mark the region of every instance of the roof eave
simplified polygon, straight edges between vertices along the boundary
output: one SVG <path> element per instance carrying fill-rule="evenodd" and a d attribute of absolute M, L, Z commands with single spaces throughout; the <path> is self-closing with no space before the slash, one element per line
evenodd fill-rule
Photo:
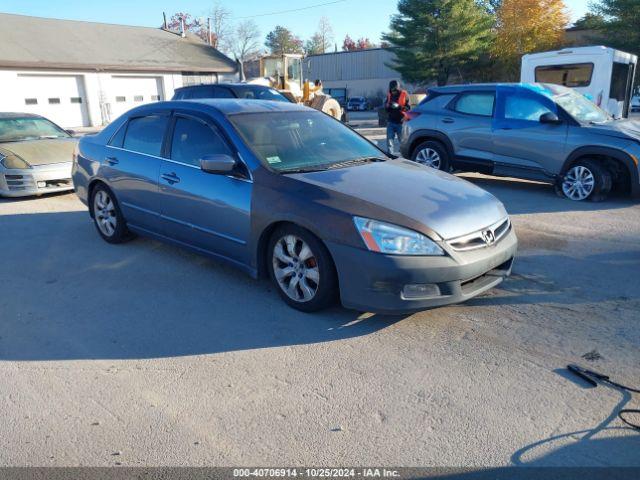
<path fill-rule="evenodd" d="M 110 65 L 90 64 L 68 63 L 27 62 L 14 62 L 0 61 L 0 69 L 6 69 L 10 68 L 17 69 L 33 69 L 62 70 L 89 71 L 149 72 L 165 72 L 174 73 L 191 72 L 214 73 L 237 73 L 237 67 L 231 67 L 231 66 L 219 68 L 205 66 L 187 65 L 165 65 L 151 66 L 129 65 Z"/>

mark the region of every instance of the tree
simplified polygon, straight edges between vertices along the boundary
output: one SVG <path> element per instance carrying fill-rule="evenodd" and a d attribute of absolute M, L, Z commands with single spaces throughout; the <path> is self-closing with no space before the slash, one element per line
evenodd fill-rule
<path fill-rule="evenodd" d="M 497 12 L 497 21 L 496 40 L 493 46 L 492 52 L 494 56 L 503 67 L 507 79 L 516 80 L 519 76 L 519 70 L 521 58 L 524 54 L 540 51 L 556 49 L 562 45 L 564 41 L 565 29 L 569 22 L 563 0 L 504 0 Z"/>
<path fill-rule="evenodd" d="M 604 16 L 588 12 L 574 23 L 574 27 L 577 28 L 591 30 L 596 30 L 602 28 L 605 22 Z"/>
<path fill-rule="evenodd" d="M 230 49 L 239 63 L 241 80 L 245 80 L 244 67 L 244 63 L 259 54 L 260 48 L 260 32 L 256 23 L 252 20 L 246 20 L 246 21 L 238 23 L 230 40 Z"/>
<path fill-rule="evenodd" d="M 605 21 L 598 30 L 605 36 L 608 45 L 612 46 L 631 53 L 640 53 L 640 3 L 636 0 L 601 0 L 599 4 L 593 5 L 594 13 L 598 14 L 604 17 Z"/>
<path fill-rule="evenodd" d="M 398 14 L 392 16 L 389 34 L 383 35 L 383 40 L 387 42 L 394 48 L 396 59 L 390 66 L 401 73 L 404 80 L 414 83 L 420 83 L 436 79 L 439 85 L 447 84 L 450 74 L 458 72 L 460 68 L 477 60 L 483 51 L 488 50 L 493 22 L 492 17 L 483 5 L 475 0 L 400 0 L 398 4 Z"/>
<path fill-rule="evenodd" d="M 328 18 L 326 17 L 322 17 L 319 22 L 317 31 L 314 36 L 318 38 L 317 39 L 318 45 L 321 52 L 319 53 L 326 53 L 331 47 L 333 40 L 333 30 Z"/>
<path fill-rule="evenodd" d="M 280 26 L 276 26 L 274 30 L 267 35 L 265 44 L 273 54 L 294 53 L 303 53 L 303 46 L 302 41 L 289 30 L 287 28 Z"/>
<path fill-rule="evenodd" d="M 351 51 L 356 50 L 357 46 L 354 40 L 347 34 L 344 39 L 342 49 L 345 51 Z"/>
<path fill-rule="evenodd" d="M 320 36 L 316 33 L 305 43 L 304 49 L 306 55 L 312 55 L 325 53 L 326 49 L 323 46 L 322 40 Z"/>
<path fill-rule="evenodd" d="M 222 6 L 220 3 L 216 2 L 210 12 L 211 30 L 211 38 L 209 43 L 215 48 L 224 51 L 228 51 L 231 46 L 233 31 L 230 24 L 231 12 Z"/>
<path fill-rule="evenodd" d="M 198 35 L 202 27 L 200 20 L 193 18 L 191 14 L 183 12 L 179 12 L 172 15 L 167 23 L 167 28 L 171 30 L 178 31 L 182 28 L 181 22 L 184 21 L 185 32 L 192 32 Z"/>
<path fill-rule="evenodd" d="M 368 49 L 375 48 L 375 45 L 370 42 L 369 38 L 364 37 L 366 38 L 359 38 L 356 44 L 356 49 L 359 50 L 363 50 Z"/>

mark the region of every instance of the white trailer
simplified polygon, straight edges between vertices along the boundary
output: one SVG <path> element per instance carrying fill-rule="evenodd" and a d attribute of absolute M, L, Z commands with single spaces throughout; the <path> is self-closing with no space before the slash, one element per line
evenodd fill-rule
<path fill-rule="evenodd" d="M 629 113 L 638 56 L 603 46 L 584 47 L 568 48 L 561 50 L 524 55 L 522 59 L 521 78 L 522 83 L 553 83 L 573 88 L 586 96 L 599 106 L 617 118 L 628 117 Z"/>

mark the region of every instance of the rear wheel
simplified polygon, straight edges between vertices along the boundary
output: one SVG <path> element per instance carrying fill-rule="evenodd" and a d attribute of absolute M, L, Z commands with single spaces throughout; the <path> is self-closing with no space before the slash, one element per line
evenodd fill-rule
<path fill-rule="evenodd" d="M 449 171 L 449 159 L 447 151 L 440 142 L 430 141 L 425 141 L 418 146 L 414 151 L 412 155 L 412 160 L 423 165 L 439 170 L 445 171 Z"/>
<path fill-rule="evenodd" d="M 132 235 L 127 228 L 126 223 L 113 193 L 106 185 L 100 184 L 93 189 L 90 205 L 91 205 L 93 219 L 99 234 L 106 242 L 115 244 L 124 242 L 131 239 Z"/>
<path fill-rule="evenodd" d="M 559 181 L 557 187 L 564 197 L 574 201 L 583 201 L 588 199 L 594 201 L 600 201 L 605 199 L 611 190 L 612 186 L 612 175 L 601 163 L 596 160 L 590 159 L 583 159 L 571 166 Z"/>
<path fill-rule="evenodd" d="M 337 279 L 333 262 L 326 248 L 314 235 L 303 229 L 293 225 L 287 225 L 276 230 L 272 236 L 269 245 L 269 270 L 270 276 L 283 300 L 293 308 L 306 312 L 314 312 L 325 308 L 334 303 L 337 293 Z"/>

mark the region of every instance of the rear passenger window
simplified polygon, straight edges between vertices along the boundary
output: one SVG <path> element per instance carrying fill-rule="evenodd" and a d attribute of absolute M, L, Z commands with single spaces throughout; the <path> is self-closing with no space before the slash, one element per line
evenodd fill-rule
<path fill-rule="evenodd" d="M 127 128 L 126 121 L 119 129 L 109 142 L 109 145 L 115 147 L 122 148 L 125 134 Z"/>
<path fill-rule="evenodd" d="M 209 126 L 201 122 L 196 120 L 178 117 L 176 121 L 172 140 L 171 151 L 171 159 L 183 163 L 196 166 L 200 166 L 199 160 L 206 155 L 219 154 L 231 154 L 224 140 Z"/>
<path fill-rule="evenodd" d="M 461 95 L 455 103 L 454 110 L 460 113 L 473 115 L 490 117 L 493 115 L 495 96 L 493 93 L 485 92 L 479 93 L 466 93 Z"/>
<path fill-rule="evenodd" d="M 214 98 L 214 91 L 212 87 L 201 87 L 197 88 L 190 89 L 187 93 L 186 99 L 197 99 Z"/>
<path fill-rule="evenodd" d="M 152 115 L 151 116 L 134 118 L 129 121 L 124 139 L 123 148 L 132 151 L 155 156 L 160 156 L 162 149 L 163 140 L 168 120 L 168 116 Z"/>

